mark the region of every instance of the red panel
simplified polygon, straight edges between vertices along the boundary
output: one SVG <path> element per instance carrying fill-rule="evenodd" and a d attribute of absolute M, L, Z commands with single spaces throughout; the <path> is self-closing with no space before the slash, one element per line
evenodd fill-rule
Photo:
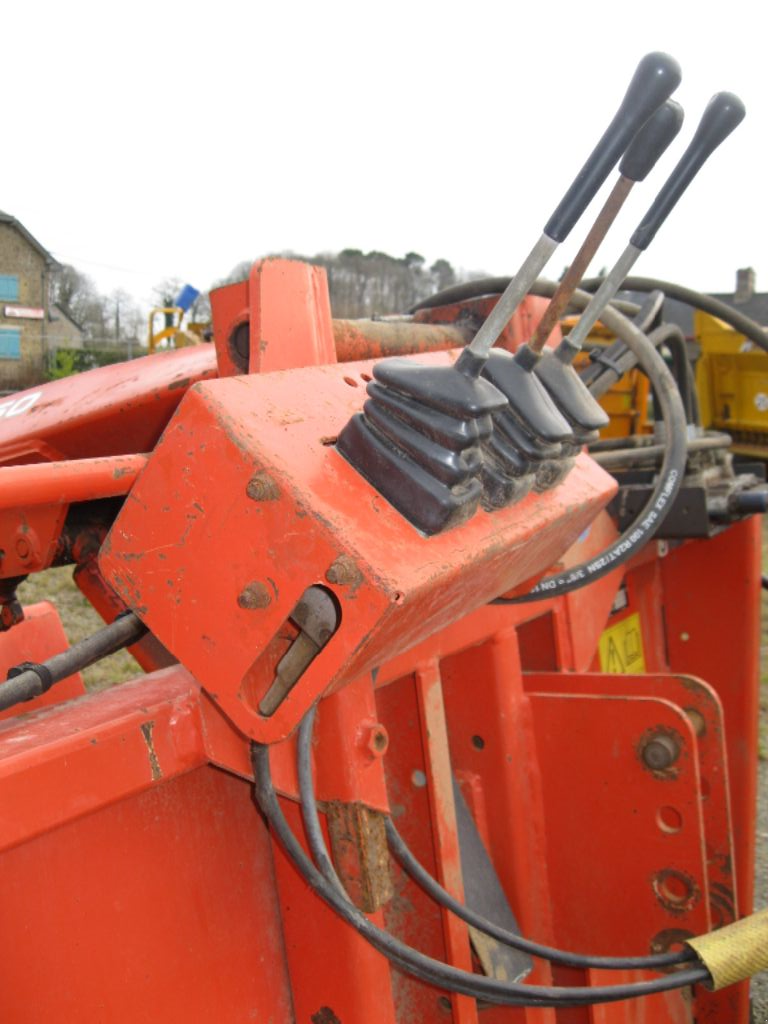
<path fill-rule="evenodd" d="M 3 812 L 0 816 L 0 849 L 5 849 L 202 764 L 206 762 L 198 703 L 198 687 L 184 670 L 176 668 L 71 702 L 16 717 L 0 724 L 0 786 Z"/>
<path fill-rule="evenodd" d="M 38 451 L 45 450 L 45 459 L 90 457 L 151 451 L 171 415 L 192 382 L 217 375 L 213 346 L 203 346 L 149 356 L 100 368 L 19 393 L 15 399 L 38 397 L 18 416 L 0 419 L 0 464 L 39 460 Z"/>
<path fill-rule="evenodd" d="M 710 928 L 703 820 L 700 807 L 700 776 L 695 734 L 685 714 L 669 702 L 655 699 L 544 694 L 532 696 L 538 755 L 544 783 L 543 798 L 547 824 L 547 869 L 559 943 L 567 948 L 625 956 L 648 951 L 655 936 L 672 926 L 697 934 Z M 645 768 L 638 750 L 646 734 L 661 730 L 677 735 L 683 746 L 674 772 L 662 778 Z M 679 814 L 684 826 L 674 833 L 658 826 L 660 805 L 670 804 Z"/>
<path fill-rule="evenodd" d="M 0 1018 L 18 1024 L 76 1021 L 121 1024 L 242 1024 L 245 1020 L 287 1022 L 292 1016 L 268 837 L 251 798 L 251 786 L 214 769 L 204 768 L 45 834 L 0 858 L 3 886 L 3 924 L 0 941 L 3 983 L 0 987 Z"/>
<path fill-rule="evenodd" d="M 253 264 L 249 275 L 250 372 L 262 373 L 290 368 L 335 363 L 336 357 L 326 274 L 323 268 L 284 259 L 266 259 Z"/>
<path fill-rule="evenodd" d="M 757 793 L 757 736 L 759 716 L 759 667 L 761 568 L 761 517 L 753 516 L 707 541 L 677 547 L 661 562 L 667 642 L 671 669 L 702 677 L 716 689 L 724 709 L 732 799 L 733 831 L 742 914 L 751 912 L 754 871 L 755 812 Z"/>
<path fill-rule="evenodd" d="M 293 988 L 295 1021 L 310 1024 L 330 1024 L 372 1020 L 379 1024 L 405 1024 L 393 1010 L 393 985 L 397 986 L 397 973 L 390 970 L 389 962 L 323 903 L 293 866 L 278 844 L 274 848 L 276 876 L 282 916 L 287 966 Z M 297 836 L 303 837 L 300 813 L 296 804 L 283 799 L 282 806 L 287 818 Z M 383 916 L 380 912 L 370 918 L 383 927 Z"/>
<path fill-rule="evenodd" d="M 554 938 L 551 899 L 546 874 L 547 855 L 544 810 L 530 704 L 522 689 L 520 664 L 515 631 L 511 628 L 495 634 L 483 644 L 444 659 L 441 668 L 453 770 L 461 779 L 472 779 L 474 784 L 466 795 L 498 875 L 524 935 L 552 944 Z M 480 1020 L 493 1024 L 553 1024 L 555 1010 L 491 1008 L 484 1010 Z M 553 984 L 549 963 L 538 960 L 526 981 L 532 984 Z"/>

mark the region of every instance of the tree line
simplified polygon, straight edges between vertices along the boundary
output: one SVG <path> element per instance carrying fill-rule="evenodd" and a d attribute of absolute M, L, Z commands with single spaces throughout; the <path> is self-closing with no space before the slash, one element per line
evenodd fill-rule
<path fill-rule="evenodd" d="M 440 258 L 428 265 L 424 257 L 412 251 L 399 258 L 376 250 L 365 253 L 361 250 L 349 248 L 337 253 L 322 253 L 310 257 L 290 252 L 274 253 L 269 255 L 299 260 L 324 268 L 327 272 L 332 313 L 337 318 L 365 318 L 406 312 L 419 302 L 435 293 L 469 278 L 483 275 L 458 272 L 447 259 Z M 246 279 L 253 261 L 243 261 L 235 266 L 229 274 L 213 287 Z"/>
<path fill-rule="evenodd" d="M 51 291 L 51 301 L 62 309 L 82 328 L 85 340 L 93 344 L 127 343 L 132 342 L 138 344 L 145 334 L 146 316 L 138 302 L 126 290 L 118 289 L 107 295 L 100 293 L 92 279 L 73 266 L 64 264 L 54 276 Z"/>
<path fill-rule="evenodd" d="M 439 291 L 476 275 L 456 271 L 448 260 L 440 258 L 429 264 L 419 253 L 409 252 L 401 258 L 376 250 L 368 252 L 349 248 L 337 253 L 323 253 L 307 256 L 290 252 L 274 253 L 269 255 L 300 260 L 326 269 L 332 312 L 336 318 L 362 318 L 406 312 L 420 301 Z M 139 346 L 146 343 L 147 309 L 124 289 L 118 289 L 107 295 L 100 293 L 92 279 L 71 265 L 63 265 L 52 285 L 52 299 L 82 327 L 86 342 L 93 346 L 118 344 Z M 180 279 L 167 278 L 152 289 L 152 303 L 157 306 L 171 306 L 184 283 Z M 187 315 L 187 321 L 206 321 L 211 318 L 207 291 L 203 291 Z M 210 288 L 247 279 L 253 261 L 247 260 L 237 264 L 227 276 L 213 283 Z"/>

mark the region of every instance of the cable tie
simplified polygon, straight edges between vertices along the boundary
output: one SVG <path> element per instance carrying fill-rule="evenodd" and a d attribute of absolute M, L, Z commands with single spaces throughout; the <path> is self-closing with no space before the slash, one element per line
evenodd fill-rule
<path fill-rule="evenodd" d="M 590 357 L 592 361 L 611 370 L 621 377 L 626 372 L 617 360 L 612 359 L 605 351 L 597 354 L 593 352 Z M 625 351 L 622 356 L 626 355 Z"/>

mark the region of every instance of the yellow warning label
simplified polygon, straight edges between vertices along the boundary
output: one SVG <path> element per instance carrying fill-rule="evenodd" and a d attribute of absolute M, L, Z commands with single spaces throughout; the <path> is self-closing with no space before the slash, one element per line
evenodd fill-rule
<path fill-rule="evenodd" d="M 646 672 L 640 617 L 638 613 L 633 613 L 605 630 L 599 639 L 599 657 L 601 668 L 605 673 L 642 673 Z"/>

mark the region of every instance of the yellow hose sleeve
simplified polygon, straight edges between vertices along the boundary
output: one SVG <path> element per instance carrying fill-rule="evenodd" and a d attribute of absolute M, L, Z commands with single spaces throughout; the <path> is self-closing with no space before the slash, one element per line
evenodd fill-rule
<path fill-rule="evenodd" d="M 715 931 L 686 941 L 686 945 L 693 949 L 712 976 L 712 989 L 717 990 L 752 976 L 760 971 L 768 969 L 768 910 L 764 910 Z"/>

